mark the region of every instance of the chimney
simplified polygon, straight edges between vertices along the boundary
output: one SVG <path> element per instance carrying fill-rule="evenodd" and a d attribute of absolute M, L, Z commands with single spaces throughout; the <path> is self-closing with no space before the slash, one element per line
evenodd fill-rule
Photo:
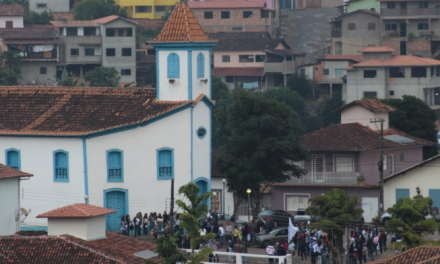
<path fill-rule="evenodd" d="M 82 203 L 62 207 L 39 215 L 36 218 L 48 218 L 48 235 L 57 236 L 66 234 L 88 241 L 106 238 L 105 234 L 106 220 L 106 215 L 115 213 L 114 210 L 106 208 Z"/>

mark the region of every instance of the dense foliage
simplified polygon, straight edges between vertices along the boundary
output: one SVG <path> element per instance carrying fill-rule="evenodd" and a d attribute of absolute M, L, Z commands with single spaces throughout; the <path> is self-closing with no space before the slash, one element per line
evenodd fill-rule
<path fill-rule="evenodd" d="M 425 219 L 425 214 L 431 211 L 432 201 L 429 197 L 424 198 L 423 196 L 419 195 L 412 199 L 407 197 L 402 198 L 392 207 L 387 210 L 393 217 L 386 223 L 386 230 L 390 233 L 396 234 L 398 237 L 402 237 L 406 246 L 411 247 L 420 245 L 424 236 L 434 233 L 437 228 L 437 224 L 433 218 Z"/>
<path fill-rule="evenodd" d="M 20 61 L 21 57 L 19 53 L 14 51 L 5 51 L 0 55 L 0 59 L 4 64 L 4 65 L 0 71 L 0 85 L 18 85 L 18 81 L 20 78 Z"/>
<path fill-rule="evenodd" d="M 215 116 L 217 124 L 216 134 L 222 137 L 222 144 L 218 147 L 217 166 L 220 171 L 227 179 L 228 190 L 245 197 L 247 188 L 252 189 L 252 196 L 256 199 L 252 207 L 254 218 L 258 213 L 262 193 L 272 184 L 287 181 L 291 176 L 298 177 L 305 172 L 300 168 L 296 166 L 291 162 L 302 160 L 307 157 L 307 153 L 300 145 L 299 137 L 301 130 L 300 121 L 295 119 L 295 114 L 289 106 L 268 97 L 262 93 L 257 93 L 240 88 L 236 88 L 232 92 L 229 102 L 225 107 L 215 108 Z"/>
<path fill-rule="evenodd" d="M 390 113 L 390 126 L 417 137 L 437 143 L 437 131 L 435 125 L 437 118 L 435 110 L 433 110 L 421 100 L 413 96 L 404 95 L 402 99 L 388 99 L 381 101 L 395 108 L 397 110 Z M 431 147 L 424 147 L 424 160 L 439 154 L 436 146 L 433 146 Z"/>
<path fill-rule="evenodd" d="M 74 16 L 75 20 L 93 20 L 112 15 L 115 15 L 126 18 L 127 14 L 126 10 L 115 4 L 114 0 L 109 0 L 105 1 L 99 0 L 86 0 L 81 2 L 77 5 L 75 9 Z"/>
<path fill-rule="evenodd" d="M 89 86 L 96 87 L 115 87 L 119 85 L 118 83 L 119 81 L 118 73 L 114 68 L 104 67 L 96 67 L 95 69 L 90 71 L 85 74 L 84 78 L 88 83 L 89 81 Z"/>

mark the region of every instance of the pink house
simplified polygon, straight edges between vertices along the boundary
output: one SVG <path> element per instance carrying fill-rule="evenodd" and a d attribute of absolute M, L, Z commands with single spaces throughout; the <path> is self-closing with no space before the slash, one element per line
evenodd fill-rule
<path fill-rule="evenodd" d="M 335 111 L 341 112 L 341 124 L 328 127 L 308 134 L 302 137 L 302 144 L 310 153 L 310 159 L 296 163 L 308 172 L 299 179 L 293 178 L 286 182 L 272 186 L 272 209 L 279 209 L 294 213 L 300 208 L 306 208 L 310 199 L 334 188 L 341 188 L 351 195 L 358 195 L 359 206 L 364 210 L 364 220 L 369 223 L 378 213 L 379 187 L 377 183 L 379 179 L 378 162 L 380 158 L 380 123 L 371 123 L 372 120 L 383 119 L 384 138 L 383 142 L 384 154 L 384 177 L 388 176 L 421 162 L 423 158 L 423 146 L 434 145 L 435 143 L 414 137 L 389 126 L 389 112 L 395 109 L 374 99 L 367 99 L 350 102 Z"/>

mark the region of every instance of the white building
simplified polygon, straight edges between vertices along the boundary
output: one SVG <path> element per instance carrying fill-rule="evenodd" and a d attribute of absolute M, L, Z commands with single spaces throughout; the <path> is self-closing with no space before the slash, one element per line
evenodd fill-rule
<path fill-rule="evenodd" d="M 70 2 L 72 1 L 66 0 L 29 0 L 29 7 L 30 11 L 31 11 L 39 13 L 48 12 L 48 13 L 53 12 L 69 12 L 70 10 Z"/>
<path fill-rule="evenodd" d="M 113 209 L 117 212 L 106 217 L 107 230 L 119 230 L 120 216 L 128 214 L 159 212 L 170 209 L 170 179 L 174 178 L 176 197 L 179 187 L 191 181 L 199 185 L 203 192 L 210 191 L 211 169 L 211 117 L 213 104 L 210 98 L 211 92 L 210 49 L 215 43 L 203 32 L 186 4 L 180 3 L 169 18 L 173 23 L 167 22 L 161 34 L 152 42 L 157 51 L 157 89 L 70 87 L 0 87 L 0 102 L 4 114 L 0 118 L 0 148 L 6 150 L 0 153 L 0 161 L 4 160 L 7 165 L 34 172 L 35 181 L 23 183 L 21 195 L 23 207 L 33 209 L 24 223 L 34 230 L 36 226 L 47 226 L 47 220 L 35 218 L 39 214 L 69 204 L 84 202 Z"/>
<path fill-rule="evenodd" d="M 7 28 L 5 29 L 22 28 L 24 27 L 23 18 L 23 17 L 25 13 L 23 6 L 18 4 L 14 5 L 2 5 L 4 4 L 0 5 L 0 29 Z"/>
<path fill-rule="evenodd" d="M 395 50 L 388 47 L 371 46 L 359 50 L 362 54 L 362 61 L 347 68 L 346 85 L 343 86 L 342 99 L 347 103 L 364 98 L 374 98 L 385 99 L 402 98 L 403 95 L 412 95 L 422 100 L 432 108 L 440 108 L 440 61 L 429 58 L 425 58 L 409 55 L 394 55 Z"/>
<path fill-rule="evenodd" d="M 430 197 L 433 202 L 433 206 L 440 208 L 440 184 L 438 181 L 438 176 L 440 172 L 440 155 L 438 155 L 429 159 L 389 176 L 384 179 L 384 201 L 385 209 L 392 207 L 398 200 L 404 197 L 407 197 L 411 198 L 419 194 L 425 197 Z"/>
<path fill-rule="evenodd" d="M 0 206 L 1 210 L 0 219 L 0 236 L 12 235 L 18 231 L 20 226 L 17 220 L 17 216 L 21 214 L 20 208 L 20 204 L 19 193 L 21 180 L 29 179 L 33 175 L 23 172 L 19 171 L 13 168 L 0 164 Z"/>

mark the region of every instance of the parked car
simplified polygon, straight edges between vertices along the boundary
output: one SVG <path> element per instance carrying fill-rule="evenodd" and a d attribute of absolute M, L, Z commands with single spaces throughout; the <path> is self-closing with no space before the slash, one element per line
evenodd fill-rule
<path fill-rule="evenodd" d="M 267 224 L 271 224 L 273 227 L 276 222 L 278 227 L 284 226 L 288 226 L 289 221 L 289 217 L 293 217 L 290 214 L 282 210 L 267 210 L 258 214 L 258 220 L 261 226 L 263 226 Z"/>
<path fill-rule="evenodd" d="M 308 222 L 308 221 L 312 222 L 313 218 L 310 216 L 306 214 L 305 209 L 301 208 L 300 207 L 297 211 L 297 213 L 294 217 L 294 222 Z"/>
<path fill-rule="evenodd" d="M 288 228 L 286 227 L 281 227 L 283 228 L 278 228 L 274 230 L 267 234 L 259 235 L 256 238 L 256 245 L 264 248 L 268 246 L 271 241 L 274 245 L 277 242 L 282 242 L 283 240 L 287 240 L 288 234 Z"/>

